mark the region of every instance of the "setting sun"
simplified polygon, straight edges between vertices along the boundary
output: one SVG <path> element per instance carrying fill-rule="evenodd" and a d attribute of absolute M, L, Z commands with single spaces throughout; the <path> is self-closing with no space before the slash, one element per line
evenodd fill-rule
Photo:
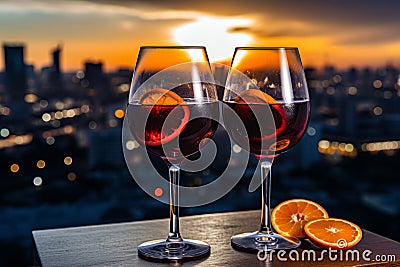
<path fill-rule="evenodd" d="M 207 49 L 208 55 L 211 61 L 217 61 L 226 59 L 231 57 L 235 47 L 248 45 L 252 39 L 250 35 L 242 33 L 236 33 L 230 32 L 230 29 L 234 27 L 240 27 L 245 26 L 251 23 L 251 20 L 242 19 L 224 18 L 202 17 L 197 20 L 197 21 L 186 24 L 175 29 L 173 33 L 174 41 L 183 45 L 204 45 Z"/>

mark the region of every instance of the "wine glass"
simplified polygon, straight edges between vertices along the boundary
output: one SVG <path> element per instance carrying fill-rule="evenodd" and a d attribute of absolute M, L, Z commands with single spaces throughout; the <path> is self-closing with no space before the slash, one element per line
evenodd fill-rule
<path fill-rule="evenodd" d="M 204 242 L 182 238 L 179 229 L 179 193 L 180 163 L 188 156 L 195 154 L 214 133 L 218 125 L 217 121 L 210 119 L 219 114 L 216 90 L 205 47 L 191 46 L 166 46 L 162 47 L 150 46 L 145 46 L 140 49 L 131 85 L 127 114 L 129 128 L 135 139 L 149 151 L 157 155 L 163 159 L 169 168 L 170 196 L 170 216 L 169 233 L 166 239 L 150 241 L 138 246 L 138 254 L 145 259 L 161 261 L 197 259 L 210 254 L 210 246 Z"/>
<path fill-rule="evenodd" d="M 289 249 L 299 247 L 300 241 L 296 238 L 282 236 L 274 232 L 271 226 L 270 194 L 271 190 L 271 169 L 274 158 L 293 147 L 301 138 L 309 122 L 310 107 L 308 90 L 298 48 L 237 47 L 235 50 L 225 88 L 223 100 L 229 108 L 224 110 L 224 122 L 227 130 L 235 143 L 254 154 L 260 163 L 261 171 L 262 196 L 261 219 L 259 230 L 255 232 L 236 235 L 231 238 L 231 245 L 235 248 L 241 250 L 254 251 L 278 249 Z M 231 119 L 228 110 L 237 114 L 240 118 L 239 122 Z M 239 124 L 244 124 L 241 131 Z"/>

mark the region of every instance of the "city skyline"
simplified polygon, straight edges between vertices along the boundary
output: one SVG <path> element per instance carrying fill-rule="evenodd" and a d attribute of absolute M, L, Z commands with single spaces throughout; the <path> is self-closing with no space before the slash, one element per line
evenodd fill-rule
<path fill-rule="evenodd" d="M 6 72 L 4 47 L 22 47 L 24 51 L 24 55 L 23 57 L 26 69 L 31 68 L 32 71 L 39 73 L 53 66 L 54 62 L 54 54 L 55 52 L 59 53 L 58 58 L 57 68 L 60 73 L 66 73 L 64 74 L 80 72 L 84 70 L 87 63 L 99 64 L 103 64 L 104 73 L 113 73 L 123 70 L 134 71 L 135 63 L 131 65 L 121 63 L 118 66 L 118 63 L 110 67 L 105 59 L 85 58 L 81 58 L 77 67 L 69 68 L 65 66 L 65 45 L 62 43 L 56 43 L 49 47 L 47 51 L 47 61 L 42 65 L 36 63 L 38 62 L 32 62 L 28 60 L 30 58 L 28 54 L 29 48 L 29 44 L 22 42 L 8 42 L 6 41 L 1 44 L 2 48 L 0 51 L 0 56 L 2 59 L 0 62 L 0 73 L 4 73 Z M 353 69 L 358 70 L 366 69 L 375 70 L 383 69 L 389 67 L 399 68 L 400 64 L 395 64 L 392 60 L 382 61 L 382 64 L 366 64 L 358 65 L 354 64 L 344 65 L 337 65 L 330 62 L 324 62 L 316 64 L 302 64 L 305 69 L 311 68 L 322 72 L 324 68 L 333 68 L 339 71 L 344 71 Z M 210 60 L 211 65 L 215 64 L 216 66 L 223 65 L 230 65 L 231 61 L 231 57 L 226 59 L 216 60 Z M 137 56 L 139 54 L 136 54 L 133 61 L 136 62 Z M 139 46 L 137 52 L 139 52 Z"/>
<path fill-rule="evenodd" d="M 235 46 L 298 46 L 305 66 L 320 66 L 330 64 L 340 68 L 352 66 L 360 67 L 365 66 L 374 67 L 389 64 L 400 65 L 400 55 L 398 51 L 400 39 L 397 33 L 398 17 L 395 13 L 400 6 L 397 1 L 354 1 L 338 4 L 334 1 L 303 1 L 301 5 L 293 1 L 266 1 L 250 0 L 244 4 L 234 0 L 228 5 L 223 3 L 187 1 L 49 1 L 42 0 L 25 1 L 0 1 L 0 22 L 1 42 L 6 43 L 21 42 L 26 45 L 26 62 L 40 68 L 49 64 L 51 58 L 48 52 L 58 44 L 63 45 L 63 55 L 62 67 L 64 71 L 81 70 L 84 61 L 105 61 L 105 71 L 112 71 L 120 67 L 133 68 L 139 47 L 143 45 L 182 45 L 189 44 L 206 45 L 211 61 L 229 59 Z M 4 69 L 3 62 L 0 62 L 0 70 Z"/>

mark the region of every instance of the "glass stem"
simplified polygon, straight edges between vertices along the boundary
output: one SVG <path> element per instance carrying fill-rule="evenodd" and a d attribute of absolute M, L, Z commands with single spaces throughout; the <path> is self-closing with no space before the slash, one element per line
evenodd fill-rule
<path fill-rule="evenodd" d="M 272 162 L 268 161 L 262 161 L 261 164 L 261 168 L 262 190 L 262 196 L 261 219 L 260 228 L 259 232 L 265 233 L 268 234 L 272 233 L 271 220 L 270 216 L 271 216 L 270 204 L 271 182 L 271 172 Z"/>
<path fill-rule="evenodd" d="M 170 221 L 169 232 L 168 236 L 167 241 L 174 242 L 178 242 L 182 240 L 179 230 L 179 187 L 180 173 L 180 169 L 179 165 L 175 164 L 171 164 L 169 167 L 170 194 Z"/>

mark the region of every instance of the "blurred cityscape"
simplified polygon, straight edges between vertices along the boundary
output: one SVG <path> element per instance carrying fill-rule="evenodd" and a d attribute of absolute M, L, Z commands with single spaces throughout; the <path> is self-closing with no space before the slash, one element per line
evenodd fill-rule
<path fill-rule="evenodd" d="M 132 75 L 132 69 L 121 69 L 112 73 L 104 73 L 103 62 L 85 61 L 81 69 L 74 72 L 62 72 L 63 47 L 57 46 L 49 53 L 51 61 L 48 66 L 38 69 L 25 62 L 25 44 L 4 43 L 2 48 L 5 69 L 0 74 L 0 173 L 1 177 L 0 214 L 0 266 L 31 265 L 33 248 L 31 230 L 169 217 L 167 205 L 154 199 L 141 190 L 131 177 L 124 158 L 121 131 Z M 400 68 L 388 65 L 383 67 L 338 69 L 332 66 L 316 69 L 307 66 L 306 73 L 311 96 L 311 120 L 305 136 L 295 148 L 279 157 L 274 164 L 272 205 L 287 199 L 302 197 L 316 201 L 325 207 L 332 217 L 345 218 L 358 224 L 363 228 L 399 241 L 400 235 L 397 222 L 400 218 L 400 185 L 397 166 L 400 158 Z M 257 163 L 253 157 L 240 183 L 229 193 L 214 203 L 200 207 L 181 209 L 181 215 L 254 209 L 260 209 L 260 192 L 249 193 L 247 189 Z M 208 182 L 225 168 L 230 155 L 227 135 L 221 128 L 214 137 L 221 157 L 202 173 L 183 173 L 182 182 L 188 185 L 198 185 Z M 216 79 L 223 78 L 224 71 L 217 64 L 215 70 Z M 136 149 L 134 145 L 124 144 L 128 150 Z M 159 164 L 160 172 L 165 173 L 165 169 Z M 232 153 L 240 153 L 240 149 L 234 149 Z"/>

